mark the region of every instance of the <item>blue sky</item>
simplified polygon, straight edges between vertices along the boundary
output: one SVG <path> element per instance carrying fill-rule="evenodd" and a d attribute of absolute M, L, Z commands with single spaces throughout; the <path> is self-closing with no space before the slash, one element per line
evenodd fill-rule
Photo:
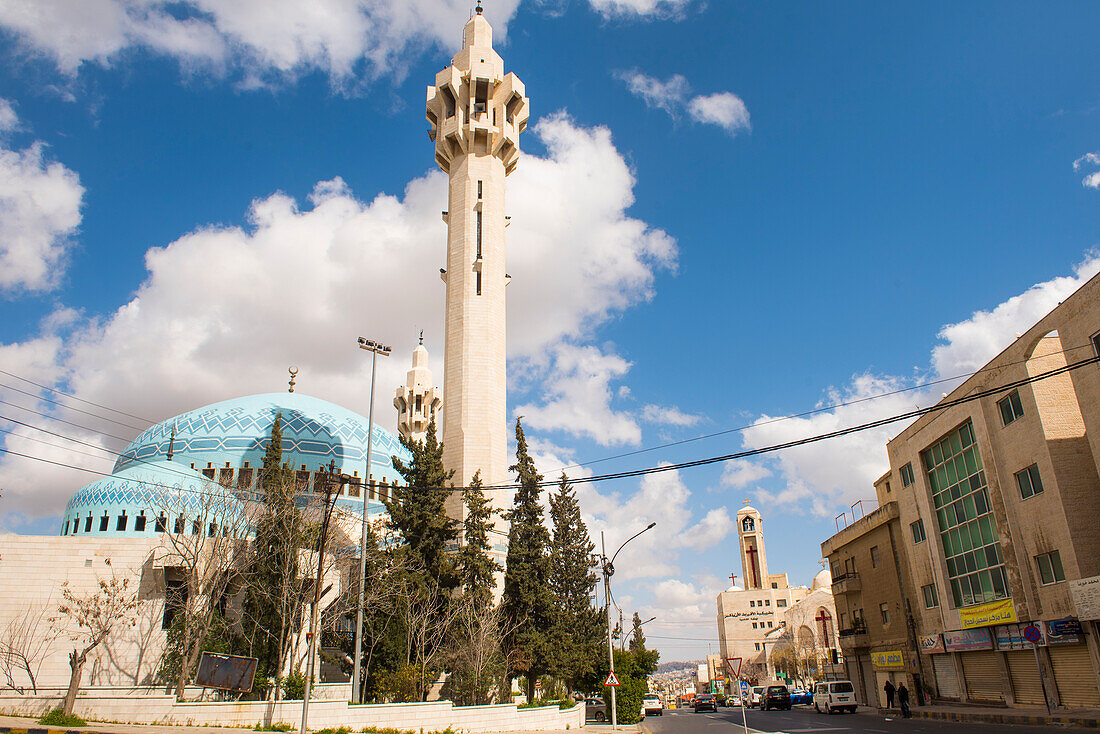
<path fill-rule="evenodd" d="M 972 371 L 1098 269 L 1100 189 L 1100 66 L 1095 61 L 1096 4 L 701 3 L 690 0 L 513 0 L 486 3 L 505 64 L 526 83 L 533 116 L 519 170 L 509 181 L 510 410 L 525 415 L 545 471 Z M 287 364 L 300 364 L 299 389 L 365 411 L 365 366 L 349 340 L 362 332 L 395 345 L 378 384 L 397 385 L 421 327 L 440 375 L 443 231 L 445 196 L 423 120 L 423 90 L 454 53 L 470 6 L 436 0 L 403 3 L 327 0 L 307 14 L 295 3 L 153 2 L 143 11 L 116 0 L 82 3 L 83 17 L 58 0 L 41 0 L 33 13 L 0 6 L 0 368 L 156 421 L 234 395 L 283 389 Z M 887 431 L 751 463 L 584 487 L 580 492 L 593 527 L 619 540 L 656 518 L 652 540 L 635 540 L 620 566 L 621 599 L 653 617 L 653 637 L 713 637 L 714 597 L 739 564 L 728 520 L 747 496 L 765 513 L 769 566 L 808 584 L 836 513 L 873 494 L 869 482 L 884 470 Z M 602 472 L 734 452 L 935 402 L 939 387 L 597 464 L 586 471 Z M 10 456 L 0 458 L 0 525 L 16 532 L 53 532 L 62 503 L 87 477 Z M 96 460 L 26 441 L 3 433 L 3 446 L 90 467 Z M 707 642 L 664 639 L 665 659 L 704 654 Z M 117 449 L 113 441 L 91 431 L 81 437 Z"/>

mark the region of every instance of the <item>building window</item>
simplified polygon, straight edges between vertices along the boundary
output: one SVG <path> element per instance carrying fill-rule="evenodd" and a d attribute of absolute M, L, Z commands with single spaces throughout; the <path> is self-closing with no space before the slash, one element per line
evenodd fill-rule
<path fill-rule="evenodd" d="M 124 511 L 117 519 L 116 524 L 116 531 L 126 531 L 128 519 Z"/>
<path fill-rule="evenodd" d="M 1033 464 L 1014 475 L 1022 498 L 1025 499 L 1029 498 L 1044 491 L 1037 464 Z"/>
<path fill-rule="evenodd" d="M 850 557 L 844 560 L 844 571 L 845 575 L 852 574 L 856 574 L 856 568 L 855 561 L 854 557 Z"/>
<path fill-rule="evenodd" d="M 201 535 L 202 527 L 202 523 L 200 519 L 196 519 L 192 521 L 191 528 L 191 535 Z"/>
<path fill-rule="evenodd" d="M 900 472 L 901 478 L 903 483 L 903 487 L 910 487 L 914 482 L 914 476 L 911 463 L 908 463 L 901 467 Z"/>
<path fill-rule="evenodd" d="M 847 629 L 847 614 L 844 612 L 840 612 L 839 619 L 840 629 Z"/>
<path fill-rule="evenodd" d="M 109 517 L 106 513 L 100 518 L 100 522 L 99 529 L 102 533 L 108 530 Z"/>
<path fill-rule="evenodd" d="M 776 602 L 776 606 L 779 608 L 785 608 L 787 605 L 787 600 L 783 599 L 777 599 Z"/>
<path fill-rule="evenodd" d="M 930 584 L 922 587 L 922 591 L 924 599 L 925 609 L 931 609 L 939 606 L 938 598 L 934 584 Z"/>
<path fill-rule="evenodd" d="M 482 211 L 478 210 L 476 213 L 476 257 L 480 259 L 482 256 Z"/>
<path fill-rule="evenodd" d="M 1063 568 L 1061 563 L 1059 551 L 1054 551 L 1034 557 L 1038 568 L 1042 585 L 1047 585 L 1064 581 L 1065 579 Z"/>
<path fill-rule="evenodd" d="M 483 181 L 478 179 L 477 184 L 477 197 L 480 201 L 483 197 Z"/>
<path fill-rule="evenodd" d="M 753 531 L 755 528 L 754 520 L 750 517 L 745 517 L 742 523 L 742 527 L 744 531 Z"/>
<path fill-rule="evenodd" d="M 951 588 L 951 597 L 956 607 L 965 607 L 1009 597 L 1009 591 L 997 526 L 991 510 L 982 461 L 974 437 L 972 426 L 968 421 L 922 453 L 922 460 L 931 492 Z"/>
<path fill-rule="evenodd" d="M 750 600 L 750 608 L 756 607 L 755 606 L 755 600 Z"/>
<path fill-rule="evenodd" d="M 773 623 L 769 621 L 767 624 L 768 627 L 771 628 L 773 627 Z"/>
<path fill-rule="evenodd" d="M 870 549 L 870 553 L 872 568 L 877 568 L 879 564 L 880 560 L 880 555 L 878 546 L 872 546 Z"/>
<path fill-rule="evenodd" d="M 914 544 L 918 544 L 926 540 L 926 536 L 922 518 L 910 524 Z"/>
<path fill-rule="evenodd" d="M 758 627 L 758 623 L 757 622 L 753 622 L 752 624 L 752 628 L 755 629 L 759 628 Z"/>
<path fill-rule="evenodd" d="M 769 607 L 771 606 L 770 601 L 771 601 L 770 599 L 766 599 L 765 601 L 764 599 L 764 605 Z"/>
<path fill-rule="evenodd" d="M 880 603 L 880 613 L 883 625 L 888 625 L 890 621 L 890 615 L 887 603 Z"/>
<path fill-rule="evenodd" d="M 68 535 L 68 531 L 70 522 L 67 519 L 63 527 L 63 531 L 62 535 Z"/>
<path fill-rule="evenodd" d="M 1001 416 L 1003 425 L 1006 426 L 1023 416 L 1022 406 L 1018 390 L 1013 390 L 1010 394 L 997 403 Z"/>
<path fill-rule="evenodd" d="M 187 587 L 184 579 L 169 575 L 165 581 L 165 602 L 162 620 L 162 629 L 170 629 L 178 614 L 184 610 L 187 600 Z"/>
<path fill-rule="evenodd" d="M 182 515 L 178 516 L 174 524 L 174 534 L 181 535 L 184 533 L 185 519 Z"/>
<path fill-rule="evenodd" d="M 1096 356 L 1100 356 L 1100 332 L 1096 333 L 1098 334 L 1093 335 L 1091 339 L 1094 349 Z"/>
<path fill-rule="evenodd" d="M 761 648 L 761 647 L 760 643 L 755 643 L 755 650 L 759 651 Z"/>
<path fill-rule="evenodd" d="M 155 522 L 155 533 L 162 533 L 166 532 L 167 528 L 167 519 L 163 512 L 160 516 L 156 517 Z"/>
<path fill-rule="evenodd" d="M 84 531 L 86 533 L 91 531 L 93 519 L 90 513 L 86 519 Z"/>
<path fill-rule="evenodd" d="M 146 517 L 143 510 L 135 519 L 135 532 L 144 532 L 146 524 Z"/>
<path fill-rule="evenodd" d="M 777 582 L 772 582 L 771 584 L 771 588 L 773 589 L 777 589 L 778 587 L 778 586 Z"/>

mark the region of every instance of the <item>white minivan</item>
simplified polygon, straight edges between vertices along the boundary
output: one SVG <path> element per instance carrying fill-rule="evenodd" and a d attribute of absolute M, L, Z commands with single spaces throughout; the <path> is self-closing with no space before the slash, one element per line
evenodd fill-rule
<path fill-rule="evenodd" d="M 642 703 L 644 716 L 663 716 L 663 704 L 659 697 L 655 694 L 646 694 L 643 698 Z"/>
<path fill-rule="evenodd" d="M 766 689 L 766 686 L 753 686 L 750 690 L 748 705 L 750 707 L 760 707 L 763 694 Z"/>
<path fill-rule="evenodd" d="M 850 681 L 830 681 L 818 683 L 814 686 L 813 703 L 816 711 L 831 714 L 835 711 L 847 711 L 854 714 L 857 709 L 854 686 Z"/>

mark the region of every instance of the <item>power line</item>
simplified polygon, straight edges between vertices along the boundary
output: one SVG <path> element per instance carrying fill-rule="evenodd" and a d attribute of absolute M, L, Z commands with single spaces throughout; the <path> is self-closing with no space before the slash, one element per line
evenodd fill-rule
<path fill-rule="evenodd" d="M 33 398 L 38 401 L 45 402 L 63 407 L 70 410 L 102 420 L 136 430 L 144 430 L 140 427 L 136 426 L 88 411 L 86 411 L 46 397 L 8 385 L 0 383 L 0 388 L 10 390 Z"/>
<path fill-rule="evenodd" d="M 151 424 L 155 421 L 128 413 L 120 410 L 96 403 L 76 396 L 72 394 L 6 371 L 0 369 L 0 374 L 8 376 L 36 386 L 54 393 L 60 394 L 82 403 L 113 412 L 128 417 Z"/>
<path fill-rule="evenodd" d="M 0 399 L 0 403 L 62 423 L 96 434 L 102 435 L 117 440 L 127 443 L 131 440 L 101 431 L 56 417 L 47 413 L 24 407 L 6 400 Z"/>

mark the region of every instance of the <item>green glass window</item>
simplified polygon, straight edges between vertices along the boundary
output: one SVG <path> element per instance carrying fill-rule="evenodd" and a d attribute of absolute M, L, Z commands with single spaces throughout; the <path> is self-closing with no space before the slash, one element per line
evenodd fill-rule
<path fill-rule="evenodd" d="M 911 462 L 901 467 L 900 472 L 901 479 L 904 487 L 910 487 L 914 482 L 914 476 Z"/>
<path fill-rule="evenodd" d="M 926 539 L 925 531 L 922 519 L 919 519 L 911 524 L 911 529 L 914 543 L 918 544 L 922 542 Z"/>
<path fill-rule="evenodd" d="M 1026 499 L 1035 495 L 1044 492 L 1038 468 L 1036 464 L 1034 464 L 1021 471 L 1016 473 L 1015 476 L 1020 492 L 1022 498 Z"/>
<path fill-rule="evenodd" d="M 922 587 L 922 591 L 924 598 L 925 608 L 929 609 L 938 607 L 939 603 L 934 584 L 930 584 Z"/>
<path fill-rule="evenodd" d="M 1008 586 L 996 523 L 991 510 L 982 461 L 974 440 L 973 430 L 969 422 L 945 436 L 921 455 L 932 493 L 939 533 L 945 556 L 952 598 L 956 607 L 970 606 L 1008 597 Z M 913 527 L 915 543 L 917 530 Z M 1016 405 L 1020 401 L 1016 393 Z"/>
<path fill-rule="evenodd" d="M 1061 563 L 1059 551 L 1053 551 L 1035 557 L 1042 585 L 1046 585 L 1064 581 L 1065 579 L 1063 568 Z"/>
<path fill-rule="evenodd" d="M 1022 406 L 1018 390 L 1013 390 L 1009 395 L 1002 399 L 997 404 L 1000 411 L 1003 425 L 1007 426 L 1023 415 Z"/>

